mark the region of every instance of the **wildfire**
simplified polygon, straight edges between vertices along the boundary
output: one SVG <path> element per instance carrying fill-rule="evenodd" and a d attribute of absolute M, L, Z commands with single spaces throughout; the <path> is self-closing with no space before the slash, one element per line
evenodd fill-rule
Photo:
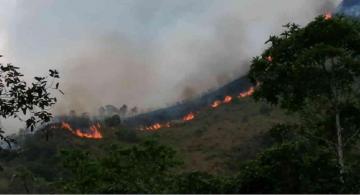
<path fill-rule="evenodd" d="M 223 101 L 223 103 L 230 103 L 231 102 L 233 98 L 230 96 L 226 96 Z"/>
<path fill-rule="evenodd" d="M 326 11 L 323 16 L 325 20 L 329 20 L 332 19 L 332 13 L 328 11 Z"/>
<path fill-rule="evenodd" d="M 194 113 L 190 112 L 192 113 L 190 113 L 183 117 L 183 121 L 189 121 L 194 119 L 195 117 Z"/>
<path fill-rule="evenodd" d="M 61 128 L 68 130 L 73 134 L 79 137 L 84 138 L 95 139 L 99 139 L 103 138 L 102 133 L 101 135 L 100 129 L 101 127 L 99 123 L 94 124 L 89 127 L 89 131 L 91 132 L 84 132 L 80 130 L 82 129 L 76 129 L 74 130 L 69 123 L 63 122 L 62 121 Z"/>
<path fill-rule="evenodd" d="M 149 128 L 153 128 L 150 130 L 156 130 L 161 128 L 163 126 L 161 124 L 157 123 L 153 125 Z"/>
<path fill-rule="evenodd" d="M 217 101 L 214 101 L 211 105 L 212 108 L 217 108 L 222 102 L 219 100 L 215 100 Z"/>
<path fill-rule="evenodd" d="M 61 128 L 66 129 L 70 131 L 73 131 L 69 123 L 63 122 L 62 123 Z"/>
<path fill-rule="evenodd" d="M 141 126 L 140 131 L 156 131 L 163 128 L 169 128 L 171 127 L 171 123 L 169 122 L 165 123 L 162 123 L 164 124 L 158 123 L 156 123 L 146 127 L 142 127 Z M 194 119 L 195 118 L 195 114 L 192 112 L 188 114 L 183 117 L 182 120 L 186 122 Z"/>
<path fill-rule="evenodd" d="M 239 96 L 240 98 L 244 98 L 250 96 L 255 92 L 255 88 L 253 87 L 249 87 L 251 88 L 244 92 L 241 92 Z"/>
<path fill-rule="evenodd" d="M 156 123 L 152 125 L 144 128 L 144 130 L 149 131 L 155 131 L 163 127 L 164 126 L 159 123 Z"/>
<path fill-rule="evenodd" d="M 140 130 L 143 131 L 156 131 L 162 128 L 168 127 L 167 128 L 171 127 L 171 124 L 172 123 L 168 122 L 163 124 L 157 123 L 156 123 L 146 127 L 141 127 Z"/>
<path fill-rule="evenodd" d="M 268 56 L 265 58 L 268 62 L 272 62 L 273 60 L 272 56 Z"/>
<path fill-rule="evenodd" d="M 171 127 L 171 123 L 169 122 L 162 124 L 158 123 L 145 127 L 141 127 L 140 130 L 143 131 L 156 131 L 162 128 L 167 127 Z M 234 97 L 228 95 L 227 97 L 226 95 L 223 101 L 219 100 L 214 101 L 211 105 L 212 108 L 216 108 L 220 106 L 222 104 L 230 103 L 233 99 Z M 255 87 L 253 86 L 246 91 L 240 93 L 239 98 L 244 98 L 252 95 L 255 91 Z M 195 114 L 192 112 L 190 112 L 190 113 L 186 115 L 181 119 L 185 122 L 187 122 L 192 120 L 195 118 Z M 269 55 L 268 60 L 272 60 L 272 57 L 270 56 Z M 260 85 L 260 83 L 258 81 L 256 86 Z"/>

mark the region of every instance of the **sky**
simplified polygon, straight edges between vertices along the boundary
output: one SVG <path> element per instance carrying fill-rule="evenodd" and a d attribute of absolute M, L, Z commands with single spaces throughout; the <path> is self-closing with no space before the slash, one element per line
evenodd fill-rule
<path fill-rule="evenodd" d="M 82 112 L 95 113 L 98 107 L 107 104 L 137 106 L 144 111 L 166 106 L 180 100 L 192 97 L 222 85 L 245 74 L 249 67 L 249 61 L 266 47 L 264 43 L 270 35 L 281 32 L 283 23 L 293 22 L 304 25 L 316 16 L 339 5 L 339 0 L 198 0 L 51 0 L 0 0 L 0 53 L 5 56 L 0 59 L 1 63 L 12 63 L 20 67 L 28 81 L 34 76 L 46 74 L 49 68 L 59 69 L 61 76 L 60 85 L 66 95 L 59 97 L 59 101 L 52 112 L 56 114 L 68 113 L 72 109 Z M 2 121 L 11 129 L 16 129 L 13 122 Z"/>

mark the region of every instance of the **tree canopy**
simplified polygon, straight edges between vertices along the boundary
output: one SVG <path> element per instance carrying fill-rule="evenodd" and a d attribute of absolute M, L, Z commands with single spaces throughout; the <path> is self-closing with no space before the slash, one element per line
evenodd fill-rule
<path fill-rule="evenodd" d="M 4 65 L 0 63 L 0 116 L 4 118 L 16 118 L 27 123 L 25 125 L 33 131 L 37 124 L 42 123 L 49 122 L 52 116 L 49 110 L 57 101 L 56 97 L 52 96 L 49 90 L 57 90 L 63 93 L 59 88 L 59 84 L 57 81 L 59 74 L 57 70 L 49 70 L 49 75 L 45 77 L 34 77 L 35 81 L 30 83 L 26 82 L 23 78 L 24 75 L 19 71 L 19 67 L 9 64 Z M 1 139 L 5 141 L 9 144 L 11 140 L 3 135 L 4 131 L 1 130 L 0 135 Z M 29 117 L 26 119 L 22 118 L 24 117 Z"/>
<path fill-rule="evenodd" d="M 359 81 L 360 69 L 360 26 L 359 21 L 342 16 L 326 17 L 320 16 L 303 28 L 295 24 L 285 24 L 286 30 L 278 36 L 271 36 L 267 42 L 271 45 L 259 56 L 253 59 L 249 75 L 250 79 L 259 85 L 254 95 L 256 99 L 263 99 L 272 104 L 279 105 L 288 110 L 298 113 L 301 118 L 301 125 L 300 130 L 310 138 L 322 143 L 330 148 L 338 162 L 339 176 L 339 182 L 344 183 L 347 169 L 345 153 L 350 151 L 360 131 L 360 95 Z"/>

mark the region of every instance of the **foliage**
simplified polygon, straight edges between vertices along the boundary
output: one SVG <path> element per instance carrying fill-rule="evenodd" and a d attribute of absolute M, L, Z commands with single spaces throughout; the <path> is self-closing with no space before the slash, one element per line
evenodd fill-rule
<path fill-rule="evenodd" d="M 4 118 L 16 118 L 23 121 L 21 114 L 25 115 L 29 113 L 29 117 L 26 121 L 26 126 L 32 130 L 33 130 L 36 124 L 50 121 L 52 114 L 47 110 L 56 103 L 57 99 L 51 96 L 49 90 L 54 89 L 62 92 L 59 88 L 59 83 L 53 84 L 59 77 L 59 73 L 55 70 L 49 70 L 50 74 L 46 77 L 35 77 L 35 82 L 28 84 L 23 78 L 23 74 L 18 71 L 19 67 L 14 66 L 11 64 L 5 64 L 7 65 L 0 64 L 0 116 Z M 3 135 L 4 132 L 0 130 L 0 138 L 8 143 L 11 148 L 10 142 L 11 140 Z"/>
<path fill-rule="evenodd" d="M 169 191 L 172 182 L 172 170 L 180 163 L 175 157 L 175 153 L 172 149 L 165 147 L 153 142 L 148 141 L 138 146 L 134 146 L 125 150 L 115 145 L 108 149 L 109 153 L 102 157 L 94 157 L 83 151 L 65 151 L 62 153 L 64 161 L 64 167 L 69 170 L 70 177 L 62 182 L 65 192 L 76 193 L 163 193 Z"/>
<path fill-rule="evenodd" d="M 18 167 L 20 168 L 17 168 L 16 172 L 13 176 L 13 179 L 17 179 L 16 178 L 20 179 L 23 185 L 26 192 L 26 193 L 30 193 L 31 192 L 29 186 L 29 182 L 32 182 L 34 179 L 34 177 L 31 172 L 27 169 L 23 167 Z"/>
<path fill-rule="evenodd" d="M 304 136 L 299 133 L 295 133 L 300 129 L 294 129 L 298 126 L 279 125 L 270 130 L 269 137 L 273 142 L 273 145 L 260 154 L 257 158 L 244 164 L 237 179 L 239 184 L 237 192 L 240 193 L 325 193 L 336 193 L 341 192 L 342 188 L 339 188 L 338 169 L 336 161 L 333 161 L 333 153 L 326 147 Z"/>
<path fill-rule="evenodd" d="M 213 194 L 228 193 L 232 193 L 233 191 L 233 185 L 232 178 L 228 178 L 220 176 L 215 176 L 208 173 L 200 172 L 194 172 L 186 173 L 176 176 L 176 187 L 175 191 L 172 192 L 174 193 L 195 194 Z"/>
<path fill-rule="evenodd" d="M 269 105 L 265 104 L 262 104 L 259 110 L 260 114 L 267 115 L 268 117 L 271 113 L 272 109 Z"/>
<path fill-rule="evenodd" d="M 139 139 L 136 132 L 134 131 L 136 130 L 126 128 L 122 128 L 118 130 L 117 129 L 116 134 L 119 140 L 128 142 L 132 143 L 133 142 L 137 142 Z"/>
<path fill-rule="evenodd" d="M 249 75 L 252 81 L 258 85 L 254 96 L 257 100 L 262 99 L 270 103 L 281 106 L 289 111 L 297 112 L 301 116 L 300 127 L 301 131 L 309 140 L 313 140 L 322 145 L 311 145 L 315 148 L 327 146 L 325 147 L 334 154 L 329 156 L 328 161 L 337 160 L 338 164 L 334 169 L 339 171 L 338 178 L 341 183 L 345 185 L 347 167 L 349 163 L 346 154 L 355 146 L 360 130 L 360 90 L 359 86 L 360 72 L 360 25 L 358 21 L 341 16 L 335 16 L 329 20 L 321 16 L 302 28 L 295 24 L 289 24 L 284 27 L 288 28 L 279 36 L 271 36 L 268 42 L 272 45 L 263 52 L 261 56 L 253 59 Z"/>
<path fill-rule="evenodd" d="M 335 91 L 339 95 L 341 94 L 344 101 L 350 101 L 357 89 L 354 85 L 360 73 L 360 27 L 359 22 L 339 16 L 327 21 L 323 17 L 319 17 L 302 29 L 297 25 L 293 24 L 289 24 L 284 27 L 288 28 L 279 36 L 271 36 L 267 43 L 271 43 L 270 47 L 264 51 L 262 55 L 253 59 L 249 76 L 253 82 L 257 82 L 260 84 L 254 95 L 258 99 L 264 99 L 269 102 L 275 104 L 279 104 L 285 108 L 291 110 L 301 110 L 308 101 L 331 101 Z M 271 55 L 271 60 L 266 59 Z"/>

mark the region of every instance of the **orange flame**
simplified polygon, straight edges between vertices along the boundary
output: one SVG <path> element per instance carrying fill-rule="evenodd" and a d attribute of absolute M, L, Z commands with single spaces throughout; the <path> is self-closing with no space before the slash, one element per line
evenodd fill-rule
<path fill-rule="evenodd" d="M 183 121 L 189 121 L 194 119 L 195 117 L 194 113 L 190 112 L 192 113 L 190 113 L 183 117 Z"/>
<path fill-rule="evenodd" d="M 241 92 L 239 96 L 240 98 L 244 98 L 250 96 L 255 92 L 255 88 L 253 87 L 249 87 L 251 88 L 244 92 Z"/>
<path fill-rule="evenodd" d="M 103 137 L 99 129 L 101 128 L 100 124 L 99 123 L 91 125 L 89 129 L 90 131 L 89 133 L 85 132 L 83 132 L 79 129 L 74 130 L 69 123 L 63 122 L 62 121 L 61 128 L 68 130 L 75 135 L 82 138 L 96 139 L 100 139 L 103 138 Z"/>
<path fill-rule="evenodd" d="M 145 126 L 145 130 L 150 131 L 154 131 L 159 129 L 163 127 L 160 123 L 157 123 L 150 126 L 146 127 Z"/>
<path fill-rule="evenodd" d="M 326 11 L 323 16 L 325 20 L 329 20 L 332 19 L 332 13 L 328 11 Z"/>
<path fill-rule="evenodd" d="M 233 98 L 230 96 L 226 96 L 223 101 L 223 103 L 230 103 L 231 102 Z"/>
<path fill-rule="evenodd" d="M 219 100 L 215 100 L 217 101 L 214 101 L 211 105 L 212 108 L 217 108 L 222 102 Z"/>
<path fill-rule="evenodd" d="M 154 125 L 153 124 L 153 128 L 156 130 L 161 128 L 163 126 L 161 124 L 157 123 Z"/>
<path fill-rule="evenodd" d="M 70 131 L 73 131 L 69 123 L 63 122 L 62 123 L 61 128 L 66 129 Z"/>
<path fill-rule="evenodd" d="M 163 124 L 157 123 L 156 123 L 147 127 L 140 127 L 140 131 L 155 131 L 165 127 L 171 127 L 170 122 L 168 122 Z M 233 100 L 233 97 L 231 96 L 225 96 L 224 100 L 222 101 L 218 100 L 214 101 L 211 105 L 212 108 L 216 108 L 218 107 L 222 104 L 229 103 Z M 244 98 L 252 95 L 255 91 L 255 87 L 253 86 L 246 91 L 240 93 L 239 98 Z M 192 112 L 183 117 L 182 120 L 186 122 L 194 119 L 195 118 L 195 114 Z M 258 83 L 257 81 L 256 87 L 260 85 L 259 81 Z M 272 60 L 271 56 L 269 56 L 270 58 L 270 60 Z"/>

